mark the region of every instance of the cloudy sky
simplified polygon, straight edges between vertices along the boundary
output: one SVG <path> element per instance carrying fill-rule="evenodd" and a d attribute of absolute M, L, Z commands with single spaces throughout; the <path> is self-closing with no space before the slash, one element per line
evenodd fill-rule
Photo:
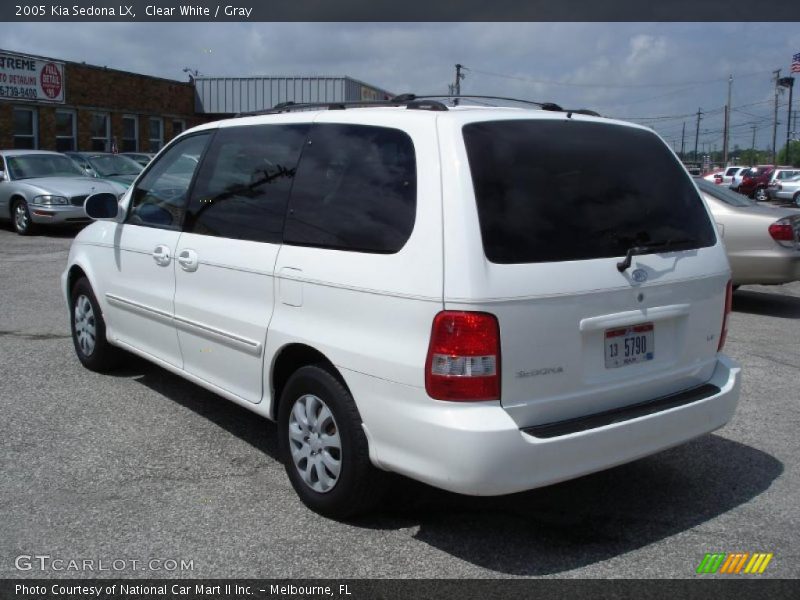
<path fill-rule="evenodd" d="M 251 76 L 268 75 L 347 75 L 394 92 L 446 93 L 457 62 L 467 67 L 461 93 L 500 95 L 552 101 L 571 108 L 589 107 L 611 116 L 634 119 L 652 126 L 679 148 L 682 124 L 686 122 L 686 150 L 694 148 L 695 112 L 701 107 L 706 114 L 701 124 L 700 149 L 722 148 L 723 107 L 727 99 L 727 77 L 733 75 L 732 142 L 749 148 L 755 124 L 757 148 L 771 146 L 774 91 L 772 71 L 781 68 L 781 76 L 788 75 L 792 55 L 800 51 L 800 28 L 797 23 L 402 23 L 138 23 L 0 23 L 0 48 L 177 79 L 186 79 L 186 66 L 205 75 Z M 787 94 L 780 97 L 778 141 L 785 140 Z M 800 108 L 800 81 L 794 103 Z"/>

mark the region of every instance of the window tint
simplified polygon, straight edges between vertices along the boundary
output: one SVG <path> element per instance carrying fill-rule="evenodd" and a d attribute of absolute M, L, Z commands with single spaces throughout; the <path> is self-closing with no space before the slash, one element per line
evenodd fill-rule
<path fill-rule="evenodd" d="M 183 139 L 174 145 L 155 162 L 139 182 L 133 192 L 127 223 L 169 229 L 180 229 L 182 222 L 189 188 L 194 174 L 210 135 L 209 131 Z"/>
<path fill-rule="evenodd" d="M 310 125 L 265 125 L 261 126 L 231 127 L 220 128 L 210 147 L 194 187 L 187 215 L 186 230 L 196 233 L 229 238 L 266 242 L 280 243 L 287 201 L 299 158 Z"/>
<path fill-rule="evenodd" d="M 632 246 L 671 240 L 695 240 L 680 246 L 695 248 L 714 245 L 715 234 L 701 199 L 681 165 L 658 137 L 648 131 L 619 125 L 559 120 L 517 120 L 474 123 L 464 126 L 463 131 L 474 187 L 485 254 L 490 261 L 497 263 L 524 263 L 575 260 L 622 256 Z"/>
<path fill-rule="evenodd" d="M 401 249 L 409 237 L 414 225 L 416 209 L 416 176 L 414 147 L 408 135 L 396 129 L 356 125 L 318 124 L 313 127 L 309 141 L 304 150 L 292 191 L 289 213 L 287 217 L 284 238 L 286 243 L 377 253 L 394 253 Z"/>

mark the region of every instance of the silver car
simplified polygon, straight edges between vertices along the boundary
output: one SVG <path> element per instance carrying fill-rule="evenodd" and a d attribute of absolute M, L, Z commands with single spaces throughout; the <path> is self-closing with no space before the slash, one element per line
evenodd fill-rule
<path fill-rule="evenodd" d="M 780 284 L 800 280 L 800 210 L 772 205 L 759 204 L 742 195 L 721 186 L 696 178 L 696 182 L 723 238 L 731 267 L 734 286 L 749 284 Z"/>
<path fill-rule="evenodd" d="M 800 207 L 800 175 L 797 175 L 790 179 L 783 179 L 775 183 L 774 187 L 770 187 L 770 194 L 772 198 L 779 200 L 790 201 Z"/>
<path fill-rule="evenodd" d="M 88 195 L 99 192 L 109 192 L 119 196 L 126 190 L 123 186 L 86 176 L 72 160 L 60 153 L 34 150 L 0 150 L 0 219 L 10 219 L 18 235 L 26 235 L 32 233 L 38 225 L 66 225 L 90 222 L 84 211 L 84 201 Z"/>

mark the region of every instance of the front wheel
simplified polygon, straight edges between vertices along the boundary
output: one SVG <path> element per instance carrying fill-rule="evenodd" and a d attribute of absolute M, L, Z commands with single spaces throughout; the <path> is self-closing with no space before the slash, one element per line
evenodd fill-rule
<path fill-rule="evenodd" d="M 29 235 L 33 233 L 35 228 L 31 218 L 27 203 L 24 199 L 16 199 L 12 205 L 12 219 L 14 228 L 17 234 L 22 235 Z"/>
<path fill-rule="evenodd" d="M 295 491 L 306 506 L 324 516 L 336 519 L 345 519 L 367 511 L 379 501 L 385 488 L 385 474 L 374 467 L 369 458 L 369 450 L 360 415 L 349 391 L 331 372 L 321 366 L 311 365 L 300 368 L 289 378 L 281 395 L 278 420 L 279 446 L 287 474 Z"/>
<path fill-rule="evenodd" d="M 800 209 L 800 191 L 793 196 L 793 201 Z"/>
<path fill-rule="evenodd" d="M 120 363 L 122 356 L 122 351 L 108 343 L 106 336 L 106 329 L 104 319 L 90 284 L 86 278 L 81 278 L 74 285 L 71 292 L 71 330 L 74 347 L 77 355 L 82 364 L 92 371 L 103 372 L 111 370 Z"/>

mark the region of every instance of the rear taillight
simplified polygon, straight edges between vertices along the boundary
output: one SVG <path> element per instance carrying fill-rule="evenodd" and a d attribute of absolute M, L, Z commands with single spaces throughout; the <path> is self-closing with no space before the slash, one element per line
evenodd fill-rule
<path fill-rule="evenodd" d="M 728 330 L 728 321 L 729 315 L 732 309 L 732 294 L 733 292 L 732 281 L 729 280 L 726 287 L 726 292 L 724 313 L 720 337 L 717 351 L 720 352 L 723 348 L 726 341 Z"/>
<path fill-rule="evenodd" d="M 791 219 L 787 218 L 783 218 L 770 225 L 768 229 L 770 236 L 776 241 L 786 241 L 791 242 L 795 240 L 795 234 Z"/>
<path fill-rule="evenodd" d="M 500 345 L 499 326 L 495 316 L 487 313 L 473 312 L 441 311 L 434 319 L 425 369 L 425 384 L 428 395 L 437 400 L 461 401 L 500 400 Z"/>

